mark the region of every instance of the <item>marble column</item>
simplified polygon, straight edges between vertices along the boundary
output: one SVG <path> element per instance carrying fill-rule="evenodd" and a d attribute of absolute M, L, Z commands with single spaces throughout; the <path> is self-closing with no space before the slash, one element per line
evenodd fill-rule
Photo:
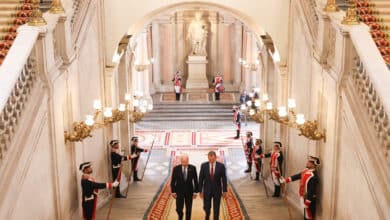
<path fill-rule="evenodd" d="M 257 67 L 253 69 L 251 69 L 251 88 L 254 88 L 259 87 L 258 81 L 259 75 L 259 60 L 257 44 L 257 40 L 255 34 L 256 33 L 252 33 L 252 37 L 251 52 L 251 62 L 252 66 L 253 64 L 257 65 Z"/>
<path fill-rule="evenodd" d="M 149 87 L 149 63 L 150 65 L 149 58 L 147 49 L 147 32 L 145 31 L 139 35 L 139 38 L 137 39 L 136 54 L 136 58 L 135 62 L 136 72 L 137 79 L 136 80 L 137 85 L 136 90 L 138 92 L 142 92 L 143 96 L 147 99 L 151 99 Z M 138 66 L 145 66 L 141 70 L 136 67 Z"/>
<path fill-rule="evenodd" d="M 217 72 L 221 72 L 223 76 L 224 75 L 227 74 L 223 72 L 224 68 L 224 53 L 226 49 L 225 47 L 224 49 L 224 17 L 220 15 L 218 21 L 218 53 L 217 66 L 215 70 L 214 74 Z"/>
<path fill-rule="evenodd" d="M 126 51 L 126 68 L 128 73 L 127 83 L 128 87 L 127 88 L 127 93 L 132 97 L 134 93 L 136 85 L 134 79 L 136 79 L 136 76 L 133 74 L 136 73 L 134 65 L 134 54 L 130 51 L 132 51 L 132 49 L 129 44 Z M 129 134 L 130 138 L 135 135 L 135 123 L 129 121 L 129 118 L 125 119 L 128 123 Z M 130 108 L 128 109 L 132 109 L 133 108 L 133 104 L 131 101 L 128 107 Z"/>
<path fill-rule="evenodd" d="M 154 58 L 152 36 L 152 25 L 150 24 L 147 29 L 147 51 L 149 60 L 152 62 L 152 60 L 153 57 L 153 62 L 154 62 Z M 154 80 L 153 76 L 154 68 L 153 63 L 150 64 L 148 70 L 148 75 L 149 81 L 147 82 L 148 84 L 149 90 L 149 94 L 153 94 L 155 93 L 155 89 L 153 81 Z"/>
<path fill-rule="evenodd" d="M 232 58 L 233 58 L 232 62 L 233 66 L 232 68 L 233 74 L 233 83 L 234 87 L 239 88 L 242 80 L 241 73 L 242 75 L 241 69 L 242 71 L 241 66 L 238 59 L 242 58 L 242 44 L 243 46 L 242 37 L 242 24 L 240 21 L 236 20 L 234 24 L 234 28 L 233 33 L 234 31 L 234 36 L 232 42 L 231 48 L 233 48 L 233 54 Z"/>
<path fill-rule="evenodd" d="M 175 39 L 175 43 L 176 53 L 174 62 L 175 62 L 174 68 L 172 72 L 173 75 L 177 70 L 181 70 L 182 71 L 184 75 L 183 86 L 186 87 L 188 76 L 188 71 L 185 63 L 187 59 L 187 55 L 186 53 L 187 49 L 186 47 L 186 43 L 185 28 L 184 30 L 185 25 L 183 12 L 182 11 L 176 13 L 175 22 L 175 33 L 174 31 Z"/>
<path fill-rule="evenodd" d="M 152 23 L 152 46 L 154 62 L 153 65 L 153 84 L 157 92 L 161 86 L 161 80 L 160 76 L 161 72 L 161 65 L 160 67 L 161 60 L 160 49 L 161 51 L 160 44 L 161 41 L 160 36 L 160 25 L 155 19 Z"/>
<path fill-rule="evenodd" d="M 246 35 L 245 52 L 245 59 L 246 63 L 250 64 L 253 63 L 253 36 L 252 32 L 248 31 L 246 31 Z M 249 68 L 244 68 L 244 89 L 248 91 L 251 91 L 252 87 L 252 77 L 251 75 L 253 74 L 251 69 Z"/>
<path fill-rule="evenodd" d="M 172 47 L 170 53 L 168 62 L 170 63 L 169 73 L 169 77 L 170 79 L 174 78 L 174 75 L 177 70 L 177 55 L 176 34 L 176 17 L 177 13 L 175 13 L 175 15 L 170 18 L 171 29 L 170 32 L 170 44 Z M 173 85 L 171 82 L 168 87 L 170 91 L 173 91 Z"/>
<path fill-rule="evenodd" d="M 130 75 L 129 72 L 127 60 L 128 58 L 125 53 L 122 57 L 119 64 L 118 63 L 118 68 L 116 72 L 117 86 L 116 91 L 117 89 L 116 97 L 117 99 L 115 105 L 117 105 L 118 106 L 113 106 L 113 108 L 117 108 L 121 103 L 126 103 L 125 98 L 124 100 L 125 95 L 128 91 L 128 79 Z M 129 131 L 128 116 L 126 113 L 125 120 L 120 121 L 119 126 L 118 124 L 119 135 L 121 150 L 124 151 L 124 154 L 129 154 L 130 150 L 128 146 L 130 146 L 129 139 Z M 124 163 L 124 169 L 121 170 L 127 175 L 129 175 L 130 171 L 129 163 Z"/>
<path fill-rule="evenodd" d="M 220 34 L 219 29 L 219 20 L 222 19 L 218 12 L 211 12 L 209 16 L 210 26 L 210 31 L 209 35 L 210 41 L 209 39 L 210 44 L 208 53 L 209 52 L 208 56 L 209 62 L 207 70 L 208 70 L 207 75 L 209 82 L 211 82 L 213 77 L 216 73 L 216 71 L 219 71 L 219 63 L 218 65 L 219 58 L 219 50 L 220 48 L 218 44 L 219 34 Z"/>

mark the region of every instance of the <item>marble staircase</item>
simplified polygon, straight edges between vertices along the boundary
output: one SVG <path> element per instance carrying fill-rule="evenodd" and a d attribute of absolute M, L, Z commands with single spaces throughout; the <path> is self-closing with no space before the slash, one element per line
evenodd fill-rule
<path fill-rule="evenodd" d="M 32 7 L 31 0 L 1 0 L 0 3 L 0 65 L 1 65 L 11 46 L 13 42 L 16 37 L 16 31 L 19 26 L 25 24 L 28 20 L 31 15 L 32 11 Z"/>
<path fill-rule="evenodd" d="M 215 103 L 217 104 L 155 104 L 153 111 L 147 114 L 143 119 L 143 121 L 219 121 L 232 120 L 233 115 L 232 112 L 232 104 Z"/>
<path fill-rule="evenodd" d="M 383 58 L 387 65 L 390 65 L 390 0 L 370 0 L 372 1 L 365 0 L 361 0 L 356 2 L 357 12 L 360 20 L 369 26 L 371 31 L 371 35 L 375 42 Z"/>

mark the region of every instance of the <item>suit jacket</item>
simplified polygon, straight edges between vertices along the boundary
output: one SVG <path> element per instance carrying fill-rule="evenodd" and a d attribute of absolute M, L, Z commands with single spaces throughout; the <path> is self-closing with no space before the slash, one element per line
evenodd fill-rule
<path fill-rule="evenodd" d="M 214 173 L 214 181 L 211 181 L 210 174 L 210 162 L 206 162 L 201 165 L 201 168 L 199 176 L 199 192 L 203 192 L 205 194 L 221 195 L 223 191 L 224 192 L 227 192 L 227 184 L 226 169 L 223 163 L 216 162 Z"/>
<path fill-rule="evenodd" d="M 173 170 L 172 174 L 171 185 L 171 191 L 172 193 L 176 193 L 178 195 L 190 194 L 197 193 L 198 191 L 198 181 L 196 167 L 192 165 L 188 165 L 187 170 L 187 180 L 184 180 L 182 165 L 177 165 Z"/>

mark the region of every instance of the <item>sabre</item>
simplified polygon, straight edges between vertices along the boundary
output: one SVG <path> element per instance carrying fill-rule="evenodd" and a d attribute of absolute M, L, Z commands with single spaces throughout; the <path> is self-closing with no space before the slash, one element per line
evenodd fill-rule
<path fill-rule="evenodd" d="M 110 216 L 113 204 L 114 198 L 116 196 L 112 196 L 111 200 L 110 198 L 110 203 L 108 212 L 106 218 L 106 220 L 109 220 L 110 218 Z M 122 164 L 121 164 L 116 181 L 120 182 L 119 177 L 121 176 Z M 116 189 L 116 187 L 113 187 L 112 192 L 114 193 Z M 127 198 L 127 195 L 126 196 Z"/>
<path fill-rule="evenodd" d="M 289 216 L 289 219 L 292 220 L 292 217 L 291 208 L 288 201 L 287 196 L 286 189 L 286 185 L 285 183 L 281 183 L 281 185 L 284 201 L 287 207 Z"/>
<path fill-rule="evenodd" d="M 291 208 L 288 202 L 287 196 L 286 185 L 285 183 L 280 183 L 279 178 L 281 177 L 279 177 L 277 178 L 280 184 L 283 195 L 283 199 L 287 207 L 289 216 L 289 219 L 292 220 L 292 217 Z M 280 175 L 282 175 L 282 171 L 279 166 L 280 166 L 278 162 L 277 164 L 277 168 L 280 173 Z"/>
<path fill-rule="evenodd" d="M 150 158 L 152 151 L 155 141 L 156 135 L 158 134 L 155 134 L 153 140 L 148 156 L 145 164 L 145 167 L 142 174 L 141 180 L 143 180 L 144 175 L 147 167 L 148 162 Z"/>
<path fill-rule="evenodd" d="M 260 160 L 261 168 L 260 174 L 264 188 L 266 193 L 266 197 L 269 198 L 268 192 L 265 181 L 263 173 L 264 167 L 263 161 L 262 159 L 258 159 Z"/>

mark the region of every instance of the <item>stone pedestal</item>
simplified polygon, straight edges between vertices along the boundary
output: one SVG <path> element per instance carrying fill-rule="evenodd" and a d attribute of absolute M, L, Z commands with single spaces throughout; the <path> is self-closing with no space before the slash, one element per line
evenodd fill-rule
<path fill-rule="evenodd" d="M 188 78 L 186 84 L 186 88 L 207 89 L 208 87 L 208 81 L 206 75 L 206 65 L 208 62 L 206 58 L 206 56 L 189 56 L 187 61 L 188 67 Z"/>

